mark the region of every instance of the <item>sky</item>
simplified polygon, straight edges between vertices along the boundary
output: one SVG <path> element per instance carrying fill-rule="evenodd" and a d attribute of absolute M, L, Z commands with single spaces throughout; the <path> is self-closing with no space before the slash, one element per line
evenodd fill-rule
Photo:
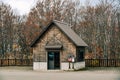
<path fill-rule="evenodd" d="M 3 2 L 10 5 L 16 14 L 17 13 L 19 15 L 23 15 L 29 13 L 30 9 L 34 6 L 35 6 L 35 5 L 37 1 L 38 0 L 0 0 L 0 3 L 2 1 Z"/>
<path fill-rule="evenodd" d="M 0 3 L 2 1 L 3 2 L 10 5 L 16 14 L 21 15 L 28 14 L 31 8 L 35 6 L 37 1 L 38 0 L 0 0 Z M 92 1 L 93 6 L 95 4 L 97 0 L 89 0 L 87 1 Z M 85 1 L 87 0 L 81 0 L 82 4 L 85 4 Z"/>

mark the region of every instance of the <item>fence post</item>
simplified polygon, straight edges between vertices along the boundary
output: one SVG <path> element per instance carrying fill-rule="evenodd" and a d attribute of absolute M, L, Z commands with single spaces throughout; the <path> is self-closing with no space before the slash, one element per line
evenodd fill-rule
<path fill-rule="evenodd" d="M 29 62 L 27 63 L 29 67 L 30 61 L 30 59 L 26 60 Z"/>
<path fill-rule="evenodd" d="M 85 60 L 85 68 L 86 66 L 86 58 Z"/>
<path fill-rule="evenodd" d="M 94 60 L 92 59 L 90 61 L 93 68 L 94 62 Z"/>
<path fill-rule="evenodd" d="M 8 59 L 8 67 L 9 65 L 9 57 Z"/>
<path fill-rule="evenodd" d="M 3 58 L 1 61 L 2 65 L 0 66 L 3 66 Z"/>
<path fill-rule="evenodd" d="M 2 58 L 1 60 L 1 67 L 2 65 Z"/>
<path fill-rule="evenodd" d="M 15 59 L 15 67 L 16 65 L 16 57 Z"/>
<path fill-rule="evenodd" d="M 21 67 L 23 62 L 21 58 L 20 61 Z"/>
<path fill-rule="evenodd" d="M 114 59 L 115 65 L 116 68 L 116 60 L 118 59 Z"/>
<path fill-rule="evenodd" d="M 99 64 L 98 67 L 100 67 L 100 61 L 102 60 L 98 59 Z"/>
<path fill-rule="evenodd" d="M 107 57 L 107 59 L 107 66 L 108 68 L 108 64 L 109 62 Z"/>

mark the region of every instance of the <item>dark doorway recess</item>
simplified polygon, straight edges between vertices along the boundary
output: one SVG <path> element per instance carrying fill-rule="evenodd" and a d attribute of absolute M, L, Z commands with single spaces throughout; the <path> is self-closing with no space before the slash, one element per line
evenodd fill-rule
<path fill-rule="evenodd" d="M 51 69 L 60 69 L 60 52 L 58 51 L 49 51 L 48 54 L 48 67 L 49 71 Z"/>

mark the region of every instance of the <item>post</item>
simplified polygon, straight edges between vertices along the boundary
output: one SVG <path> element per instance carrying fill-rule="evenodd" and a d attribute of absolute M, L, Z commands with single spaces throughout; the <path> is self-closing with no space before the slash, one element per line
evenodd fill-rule
<path fill-rule="evenodd" d="M 1 67 L 2 65 L 2 58 L 1 60 Z"/>
<path fill-rule="evenodd" d="M 8 67 L 9 65 L 9 57 L 8 59 Z"/>
<path fill-rule="evenodd" d="M 74 69 L 74 62 L 72 62 L 72 69 Z"/>
<path fill-rule="evenodd" d="M 68 59 L 69 66 L 69 70 L 71 68 L 70 65 L 70 64 L 72 61 L 71 55 Z"/>
<path fill-rule="evenodd" d="M 96 67 L 100 67 L 100 58 L 96 60 L 98 60 L 98 66 Z"/>
<path fill-rule="evenodd" d="M 70 61 L 69 63 L 69 70 L 70 68 Z"/>
<path fill-rule="evenodd" d="M 75 59 L 76 58 L 72 57 L 72 69 L 74 69 L 74 65 Z"/>
<path fill-rule="evenodd" d="M 108 61 L 108 57 L 107 59 L 107 68 L 109 63 Z"/>
<path fill-rule="evenodd" d="M 15 59 L 15 67 L 16 65 L 16 57 Z"/>
<path fill-rule="evenodd" d="M 23 60 L 22 62 L 23 59 L 21 57 L 20 61 L 20 65 L 23 65 Z"/>

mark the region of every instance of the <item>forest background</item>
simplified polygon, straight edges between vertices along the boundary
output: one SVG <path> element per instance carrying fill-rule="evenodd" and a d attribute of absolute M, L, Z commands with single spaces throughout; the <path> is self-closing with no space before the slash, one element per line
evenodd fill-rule
<path fill-rule="evenodd" d="M 48 24 L 51 20 L 57 20 L 65 22 L 71 25 L 71 28 L 88 44 L 87 51 L 85 58 L 88 59 L 96 59 L 101 58 L 106 59 L 119 59 L 120 57 L 120 1 L 118 0 L 98 0 L 98 3 L 94 6 L 89 3 L 91 2 L 87 2 L 84 6 L 80 4 L 80 0 L 38 0 L 36 6 L 33 7 L 30 11 L 28 15 L 17 15 L 12 9 L 10 5 L 6 4 L 1 1 L 0 4 L 0 58 L 11 59 L 15 59 L 13 58 L 20 59 L 33 59 L 32 50 L 30 47 L 31 42 L 35 39 Z"/>

